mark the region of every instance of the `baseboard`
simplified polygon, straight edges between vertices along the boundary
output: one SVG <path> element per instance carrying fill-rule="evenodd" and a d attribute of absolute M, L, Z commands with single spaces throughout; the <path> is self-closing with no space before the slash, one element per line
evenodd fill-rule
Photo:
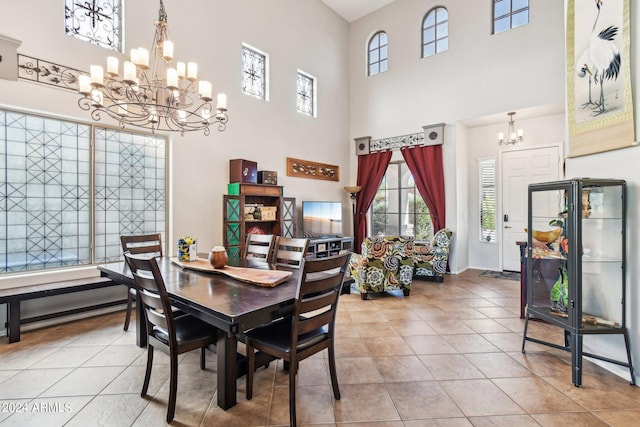
<path fill-rule="evenodd" d="M 100 315 L 108 314 L 120 311 L 124 311 L 126 308 L 126 304 L 118 305 L 90 311 L 88 311 L 67 316 L 62 316 L 46 320 L 29 323 L 21 326 L 21 332 L 29 331 L 51 326 L 67 323 Z M 7 332 L 5 328 L 3 336 L 6 336 Z M 123 314 L 123 325 L 124 323 L 124 312 Z"/>

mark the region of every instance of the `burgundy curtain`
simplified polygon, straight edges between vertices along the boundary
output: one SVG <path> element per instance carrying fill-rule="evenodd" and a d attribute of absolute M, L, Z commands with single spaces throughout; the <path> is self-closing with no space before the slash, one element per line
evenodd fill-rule
<path fill-rule="evenodd" d="M 363 187 L 358 194 L 356 205 L 356 224 L 354 224 L 354 235 L 355 244 L 354 251 L 360 253 L 361 249 L 361 245 L 366 235 L 367 230 L 366 213 L 369 209 L 375 197 L 376 193 L 383 178 L 392 155 L 391 151 L 377 152 L 366 155 L 362 155 L 358 156 L 358 166 L 357 185 Z"/>
<path fill-rule="evenodd" d="M 429 210 L 433 227 L 434 233 L 445 227 L 445 204 L 444 179 L 442 157 L 442 145 L 435 145 L 405 149 L 401 151 L 410 171 L 414 178 L 418 190 Z"/>

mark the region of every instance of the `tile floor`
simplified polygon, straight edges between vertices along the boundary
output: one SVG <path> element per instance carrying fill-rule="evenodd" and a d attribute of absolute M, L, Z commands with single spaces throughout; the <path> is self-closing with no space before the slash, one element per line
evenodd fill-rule
<path fill-rule="evenodd" d="M 640 426 L 640 389 L 586 360 L 582 388 L 572 386 L 567 353 L 527 342 L 527 354 L 520 353 L 523 323 L 519 316 L 519 282 L 479 277 L 479 271 L 471 271 L 447 277 L 444 284 L 415 281 L 410 297 L 389 293 L 364 302 L 357 293 L 341 296 L 337 336 L 337 366 L 342 400 L 333 401 L 325 353 L 301 362 L 298 383 L 298 424 L 303 425 L 354 427 L 483 426 Z M 6 338 L 0 338 L 0 424 L 20 426 L 155 426 L 165 424 L 168 377 L 167 358 L 157 354 L 148 397 L 139 396 L 146 360 L 146 351 L 135 346 L 135 331 L 123 332 L 123 312 L 23 333 L 21 343 L 8 344 Z M 206 371 L 199 370 L 198 351 L 180 357 L 178 399 L 174 425 L 197 426 L 279 426 L 288 425 L 288 400 L 287 377 L 277 362 L 257 372 L 253 400 L 245 400 L 244 377 L 238 379 L 238 405 L 225 412 L 216 406 L 216 355 L 209 353 Z M 532 321 L 529 326 L 534 336 L 562 343 L 562 333 L 558 328 Z"/>

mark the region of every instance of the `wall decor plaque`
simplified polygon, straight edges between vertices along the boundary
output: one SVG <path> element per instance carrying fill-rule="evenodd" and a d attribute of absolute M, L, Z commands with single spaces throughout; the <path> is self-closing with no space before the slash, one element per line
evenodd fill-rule
<path fill-rule="evenodd" d="M 287 176 L 324 180 L 335 181 L 339 181 L 339 166 L 327 164 L 292 158 L 287 158 Z"/>

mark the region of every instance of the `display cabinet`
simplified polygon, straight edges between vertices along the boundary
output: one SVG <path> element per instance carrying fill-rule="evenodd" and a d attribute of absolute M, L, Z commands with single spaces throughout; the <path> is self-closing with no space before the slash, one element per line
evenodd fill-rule
<path fill-rule="evenodd" d="M 626 325 L 626 281 L 625 266 L 626 244 L 626 183 L 622 180 L 596 179 L 584 178 L 528 185 L 528 220 L 526 258 L 527 301 L 522 348 L 524 354 L 526 341 L 530 341 L 571 352 L 572 382 L 576 387 L 582 384 L 582 357 L 586 356 L 629 368 L 631 382 L 635 384 L 630 352 L 628 331 Z M 617 334 L 623 338 L 626 351 L 626 362 L 619 358 L 583 352 L 583 336 L 591 334 Z M 528 328 L 530 319 L 538 319 L 564 329 L 564 344 L 551 343 L 528 335 Z"/>
<path fill-rule="evenodd" d="M 244 250 L 247 233 L 272 234 L 285 237 L 295 237 L 295 198 L 282 196 L 283 190 L 281 186 L 255 184 L 235 183 L 229 184 L 228 195 L 223 195 L 223 239 L 229 258 L 240 258 Z"/>

